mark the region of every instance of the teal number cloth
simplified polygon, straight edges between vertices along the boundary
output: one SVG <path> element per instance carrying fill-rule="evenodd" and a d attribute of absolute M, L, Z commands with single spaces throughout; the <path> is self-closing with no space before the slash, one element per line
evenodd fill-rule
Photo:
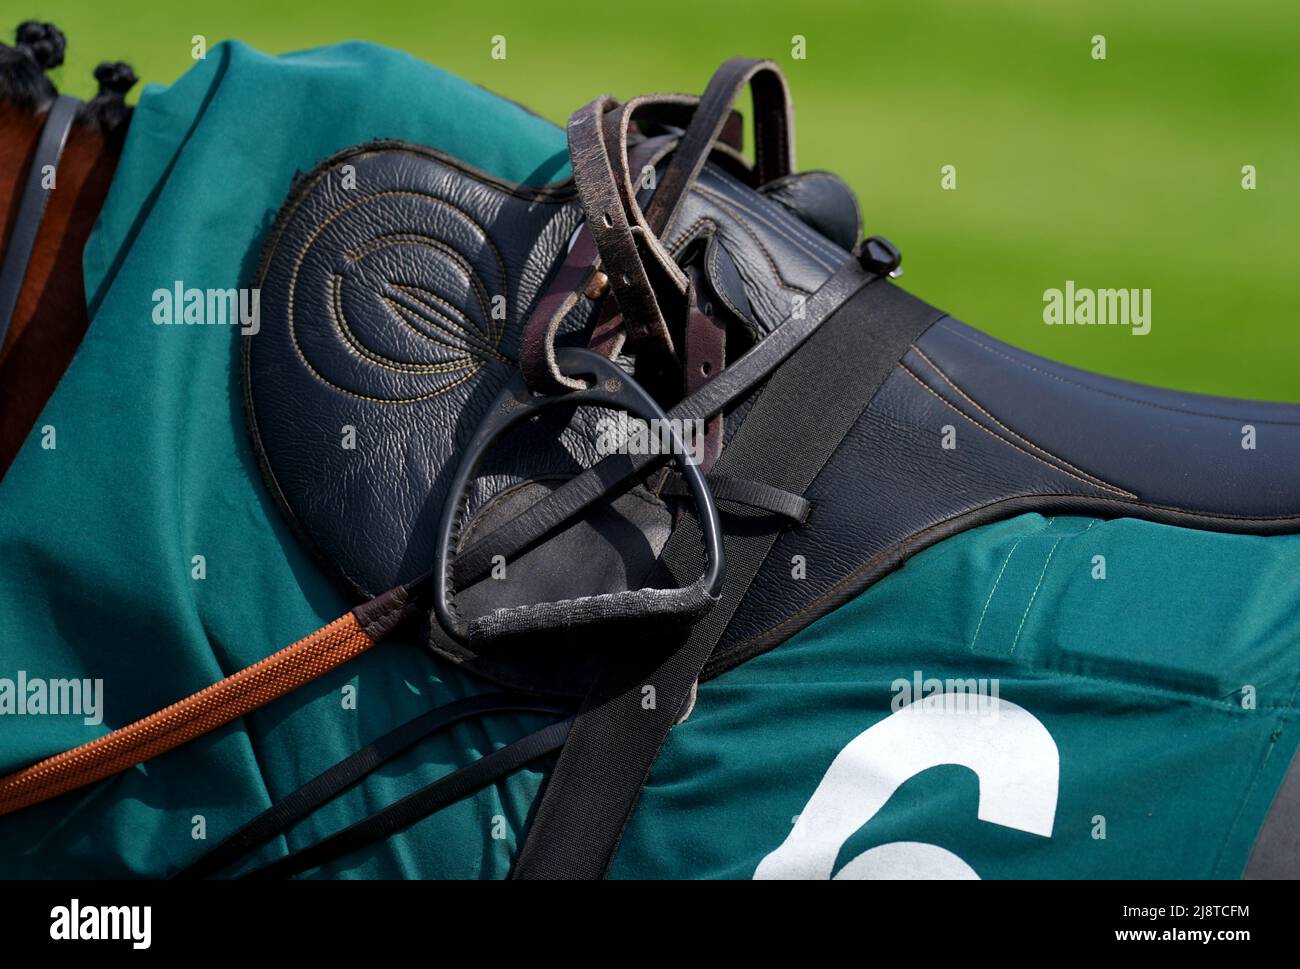
<path fill-rule="evenodd" d="M 1222 536 L 1131 521 L 1024 515 L 948 539 L 777 649 L 703 685 L 692 717 L 670 735 L 611 872 L 616 877 L 720 877 L 936 874 L 990 877 L 1237 877 L 1296 746 L 1296 693 L 1300 678 L 1300 539 Z M 400 53 L 357 42 L 276 58 L 227 42 L 169 87 L 149 86 L 140 99 L 113 187 L 83 260 L 92 321 L 86 340 L 0 489 L 0 769 L 6 773 L 149 714 L 287 645 L 352 607 L 296 543 L 265 491 L 244 430 L 234 326 L 155 326 L 151 293 L 177 284 L 218 289 L 249 285 L 266 232 L 295 175 L 345 146 L 387 137 L 432 145 L 502 178 L 537 184 L 568 178 L 564 131 L 509 102 Z M 397 724 L 453 699 L 489 688 L 409 641 L 395 641 L 199 741 L 95 786 L 0 820 L 0 877 L 162 877 L 174 872 L 280 797 Z M 519 847 L 546 765 L 541 763 L 311 877 L 504 877 Z M 263 849 L 261 861 L 303 847 L 541 725 L 538 716 L 493 716 L 462 723 L 400 758 Z M 18 681 L 100 680 L 103 707 L 93 716 L 20 711 Z M 969 708 L 897 709 L 916 683 L 973 683 L 988 699 Z"/>

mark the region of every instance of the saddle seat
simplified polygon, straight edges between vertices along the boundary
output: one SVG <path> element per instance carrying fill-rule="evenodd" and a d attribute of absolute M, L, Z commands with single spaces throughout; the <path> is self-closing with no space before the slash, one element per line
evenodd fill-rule
<path fill-rule="evenodd" d="M 1012 347 L 955 320 L 947 319 L 932 327 L 902 361 L 916 378 L 980 426 L 1012 432 L 1020 445 L 1058 458 L 1139 498 L 1145 504 L 1223 519 L 1285 519 L 1300 516 L 1300 406 L 1225 398 L 1166 389 L 1116 379 L 1057 363 Z"/>

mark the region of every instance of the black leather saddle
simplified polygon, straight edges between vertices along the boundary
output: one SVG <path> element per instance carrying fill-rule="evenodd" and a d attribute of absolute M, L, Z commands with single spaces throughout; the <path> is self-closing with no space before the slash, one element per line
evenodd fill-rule
<path fill-rule="evenodd" d="M 911 296 L 891 281 L 901 257 L 881 236 L 864 241 L 856 198 L 834 174 L 793 172 L 787 86 L 772 63 L 738 59 L 725 64 L 703 95 L 593 101 L 569 121 L 573 180 L 537 188 L 505 183 L 428 147 L 383 141 L 342 151 L 296 182 L 267 243 L 260 269 L 262 331 L 244 341 L 243 364 L 248 423 L 268 487 L 301 539 L 358 600 L 398 588 L 403 609 L 417 601 L 430 649 L 504 686 L 585 699 L 517 869 L 518 876 L 601 873 L 664 733 L 689 709 L 694 684 L 780 643 L 934 542 L 976 525 L 1026 511 L 1132 516 L 1187 527 L 1264 535 L 1300 531 L 1300 406 L 1215 398 L 1147 387 L 1063 366 L 1004 344 Z M 696 430 L 694 447 L 669 434 L 669 455 L 610 445 L 608 432 L 631 421 Z M 754 92 L 755 164 L 743 160 L 731 103 L 747 84 Z M 662 710 L 650 725 L 630 714 L 648 682 L 657 686 Z M 589 769 L 617 752 L 619 781 Z M 809 563 L 798 582 L 790 577 L 794 561 Z"/>

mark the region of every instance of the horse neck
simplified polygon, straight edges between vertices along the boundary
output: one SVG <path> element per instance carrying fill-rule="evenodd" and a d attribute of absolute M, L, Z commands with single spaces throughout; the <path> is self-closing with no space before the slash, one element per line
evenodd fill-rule
<path fill-rule="evenodd" d="M 118 160 L 121 139 L 107 139 L 94 126 L 74 124 L 55 173 L 54 190 L 50 194 L 10 331 L 0 354 L 0 367 L 36 317 L 44 317 L 50 309 L 86 315 L 80 265 L 81 253 L 103 203 Z M 0 219 L 6 244 L 12 229 L 45 117 L 0 102 Z"/>
<path fill-rule="evenodd" d="M 0 101 L 0 224 L 3 228 L 0 243 L 7 242 L 16 213 L 17 201 L 34 153 L 44 117 L 18 107 L 8 102 Z"/>
<path fill-rule="evenodd" d="M 106 138 L 95 127 L 78 123 L 73 127 L 55 175 L 56 181 L 45 211 L 9 332 L 0 353 L 0 476 L 4 472 L 77 348 L 88 324 L 82 269 L 82 254 L 109 187 L 120 153 L 121 138 Z M 0 223 L 7 243 L 45 115 L 28 113 L 7 104 L 0 104 Z"/>

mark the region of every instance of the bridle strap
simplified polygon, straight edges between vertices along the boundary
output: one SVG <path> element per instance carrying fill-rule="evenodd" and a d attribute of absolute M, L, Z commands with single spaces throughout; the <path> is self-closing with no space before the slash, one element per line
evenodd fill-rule
<path fill-rule="evenodd" d="M 67 95 L 59 95 L 49 109 L 42 126 L 36 149 L 20 198 L 13 230 L 0 267 L 0 349 L 2 349 L 11 325 L 52 189 L 48 190 L 42 185 L 46 168 L 57 169 L 81 102 Z"/>

